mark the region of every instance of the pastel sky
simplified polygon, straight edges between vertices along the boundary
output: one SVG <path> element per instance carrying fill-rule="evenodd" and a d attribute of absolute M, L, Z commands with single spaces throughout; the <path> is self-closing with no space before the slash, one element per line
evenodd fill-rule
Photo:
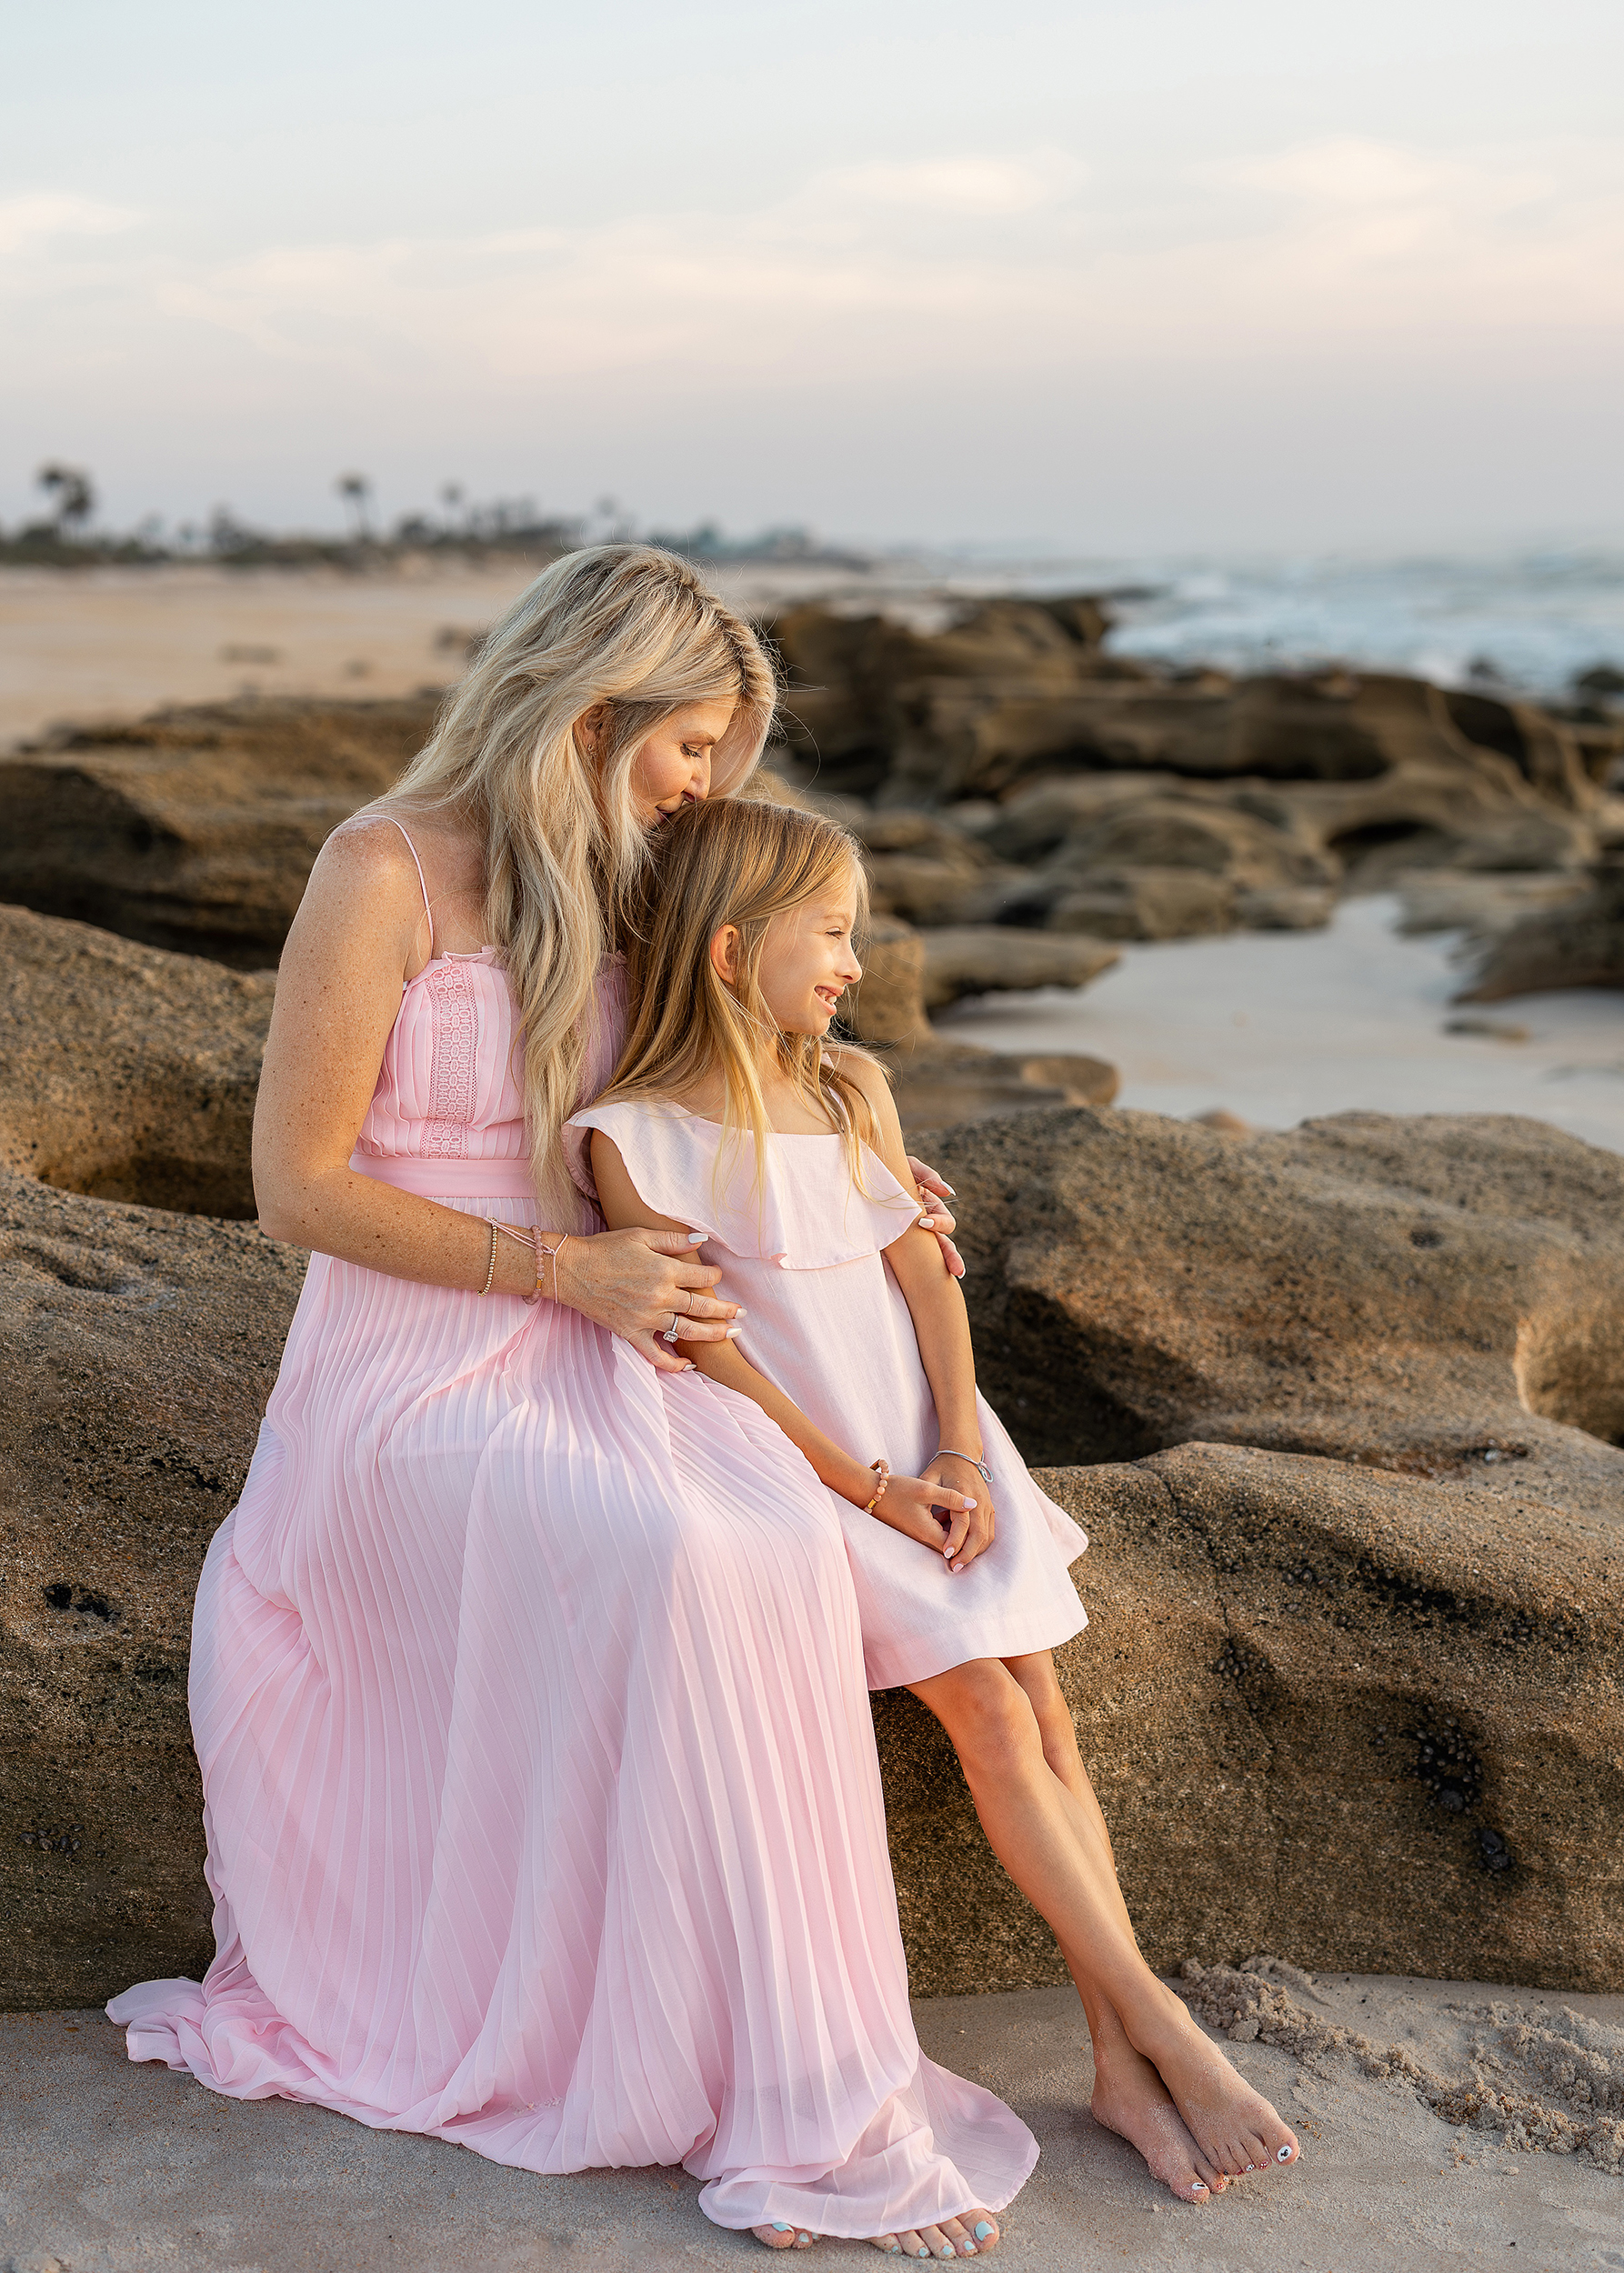
<path fill-rule="evenodd" d="M 297 0 L 254 11 L 181 0 L 60 0 L 10 15 L 0 45 L 0 521 L 34 510 L 28 483 L 46 456 L 92 467 L 110 521 L 205 516 L 217 503 L 277 526 L 337 524 L 336 473 L 366 472 L 386 515 L 430 505 L 444 481 L 576 511 L 608 492 L 653 524 L 804 522 L 852 539 L 1041 545 L 1085 552 L 1432 545 L 1624 536 L 1623 8 L 1605 0 L 484 0 L 481 7 Z"/>

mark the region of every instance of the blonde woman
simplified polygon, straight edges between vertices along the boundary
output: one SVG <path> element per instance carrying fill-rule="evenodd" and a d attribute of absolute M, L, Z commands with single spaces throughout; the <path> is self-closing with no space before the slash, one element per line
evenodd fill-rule
<path fill-rule="evenodd" d="M 738 1314 L 681 1234 L 602 1230 L 563 1172 L 559 1125 L 605 1079 L 615 1050 L 614 915 L 656 828 L 687 805 L 744 782 L 769 728 L 775 682 L 752 633 L 668 555 L 614 546 L 572 555 L 540 576 L 497 626 L 393 796 L 337 832 L 318 858 L 282 964 L 256 1124 L 255 1176 L 265 1229 L 315 1251 L 244 1496 L 212 1542 L 197 1595 L 191 1680 L 218 1951 L 204 1982 L 148 1982 L 111 2003 L 135 2058 L 160 2058 L 228 2096 L 311 2099 L 376 2127 L 426 2132 L 532 2170 L 685 2163 L 713 2220 L 787 2248 L 828 2232 L 938 2257 L 977 2253 L 1037 2155 L 1029 2134 L 1000 2102 L 923 2059 L 911 2026 L 850 1574 L 829 1500 L 788 1439 L 751 1405 L 716 1388 L 667 1338 L 726 1339 Z"/>
<path fill-rule="evenodd" d="M 577 1133 L 567 1147 L 611 1224 L 704 1236 L 703 1256 L 724 1265 L 727 1291 L 743 1297 L 739 1335 L 692 1344 L 699 1369 L 777 1423 L 827 1488 L 847 1542 L 872 1687 L 908 1687 L 941 1721 L 958 1752 L 980 1820 L 1005 1868 L 1052 1926 L 1082 1998 L 1095 2048 L 1094 2117 L 1138 2147 L 1154 2176 L 1182 2199 L 1206 2205 L 1238 2178 L 1296 2159 L 1298 2141 L 1271 2105 L 1244 2080 L 1143 1960 L 1117 1881 L 1111 1847 L 1049 1653 L 1087 1624 L 1068 1571 L 1088 1541 L 1038 1487 L 977 1386 L 967 1307 L 928 1232 L 884 1072 L 860 1050 L 823 1046 L 839 997 L 862 976 L 852 939 L 867 897 L 857 844 L 832 823 L 805 813 L 738 803 L 688 810 L 664 832 L 628 930 L 628 1033 L 614 1081 L 570 1126 L 591 1137 L 588 1177 Z"/>

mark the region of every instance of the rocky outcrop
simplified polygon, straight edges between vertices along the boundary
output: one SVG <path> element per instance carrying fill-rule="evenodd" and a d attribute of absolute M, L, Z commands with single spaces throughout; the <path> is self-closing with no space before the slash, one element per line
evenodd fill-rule
<path fill-rule="evenodd" d="M 985 920 L 1120 937 L 1168 937 L 1240 926 L 1304 928 L 1327 919 L 1338 886 L 1380 888 L 1410 868 L 1571 872 L 1591 856 L 1611 806 L 1605 787 L 1624 749 L 1624 727 L 1561 717 L 1479 691 L 1453 692 L 1398 675 L 1338 671 L 1230 680 L 1219 672 L 1168 674 L 1110 658 L 1098 638 L 1069 639 L 1050 608 L 1013 602 L 976 608 L 935 638 L 876 618 L 832 618 L 815 607 L 793 611 L 774 626 L 794 676 L 814 688 L 793 696 L 789 751 L 823 791 L 857 791 L 874 806 L 849 821 L 868 846 L 877 905 L 924 925 Z"/>
<path fill-rule="evenodd" d="M 145 947 L 86 926 L 0 906 L 0 1164 L 65 1190 L 205 1215 L 246 1218 L 256 1214 L 250 1168 L 252 1116 L 275 985 L 273 975 L 236 973 L 212 962 Z"/>
<path fill-rule="evenodd" d="M 201 1794 L 186 1713 L 186 1670 L 192 1599 L 207 1540 L 238 1494 L 301 1280 L 305 1258 L 243 1226 L 105 1204 L 0 1172 L 0 2001 L 10 2007 L 92 2005 L 131 1979 L 196 1972 L 211 1955 L 209 1898 L 201 1875 Z"/>
<path fill-rule="evenodd" d="M 1119 951 L 1096 938 L 1065 938 L 1044 933 L 986 925 L 940 927 L 923 933 L 923 996 L 926 1011 L 940 1009 L 963 997 L 999 991 L 1027 991 L 1045 987 L 1082 987 L 1120 962 Z"/>
<path fill-rule="evenodd" d="M 1592 869 L 1590 888 L 1567 901 L 1495 930 L 1470 983 L 1456 998 L 1461 1001 L 1490 1002 L 1534 992 L 1592 986 L 1624 989 L 1624 852 L 1616 850 Z"/>
<path fill-rule="evenodd" d="M 124 727 L 74 733 L 0 759 L 0 796 L 9 825 L 0 838 L 0 899 L 249 970 L 275 964 L 317 850 L 334 826 L 390 784 L 426 737 L 439 697 L 412 701 L 344 704 L 285 700 L 174 711 Z"/>
<path fill-rule="evenodd" d="M 1624 1659 L 1619 1607 L 1624 1557 L 1624 1162 L 1532 1121 L 1346 1116 L 1283 1136 L 1228 1136 L 1137 1113 L 1050 1113 L 930 1136 L 924 1147 L 956 1187 L 981 1380 L 1028 1456 L 1067 1466 L 1046 1480 L 1092 1536 L 1074 1577 L 1093 1620 L 1061 1665 L 1148 1954 L 1163 1967 L 1272 1948 L 1299 1964 L 1603 1989 L 1624 1988 Z M 916 1980 L 940 1989 L 1062 1978 L 1048 1932 L 977 1849 L 958 1771 L 911 1698 L 885 1697 L 879 1708 Z M 912 1894 L 916 1857 L 947 1845 L 981 1929 L 972 1952 L 937 1904 Z M 904 1797 L 903 1760 L 917 1762 L 917 1799 Z"/>
<path fill-rule="evenodd" d="M 1092 1535 L 1075 1576 L 1093 1621 L 1060 1663 L 1148 1952 L 1158 1965 L 1231 1963 L 1262 1946 L 1295 1963 L 1599 1988 L 1624 1987 L 1624 1639 L 1619 1606 L 1624 1539 L 1624 1392 L 1617 1324 L 1624 1294 L 1624 1163 L 1533 1123 L 1346 1117 L 1283 1136 L 1226 1136 L 1146 1115 L 1055 1109 L 935 1134 L 928 1150 L 957 1187 L 982 1377 L 1027 1449 L 1062 1465 L 1044 1478 Z M 133 1978 L 195 1970 L 207 1956 L 207 1908 L 185 1693 L 186 1622 L 204 1547 L 239 1487 L 299 1282 L 303 1258 L 246 1227 L 117 1206 L 0 1176 L 0 1906 L 9 2005 L 91 2004 Z M 915 1992 L 974 1990 L 1060 1978 L 1052 1940 L 986 1850 L 937 1725 L 904 1693 L 875 1700 Z M 952 1903 L 942 1898 L 942 1854 L 953 1854 Z"/>

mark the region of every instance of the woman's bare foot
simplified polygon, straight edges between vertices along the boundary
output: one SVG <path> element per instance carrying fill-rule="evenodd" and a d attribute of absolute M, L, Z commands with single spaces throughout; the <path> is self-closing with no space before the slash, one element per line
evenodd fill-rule
<path fill-rule="evenodd" d="M 1143 2033 L 1134 2029 L 1135 2047 L 1156 2067 L 1201 2156 L 1214 2170 L 1233 2177 L 1296 2160 L 1298 2142 L 1270 2103 L 1244 2079 L 1203 2032 L 1173 1991 L 1163 1989 L 1165 2019 Z"/>
<path fill-rule="evenodd" d="M 1141 2154 L 1152 2176 L 1179 2199 L 1204 2205 L 1227 2189 L 1228 2179 L 1199 2152 L 1168 2089 L 1152 2064 L 1124 2040 L 1118 2040 L 1107 2060 L 1097 2051 L 1095 2085 L 1089 2109 L 1095 2121 L 1125 2139 Z"/>
<path fill-rule="evenodd" d="M 984 2208 L 967 2211 L 962 2218 L 949 2218 L 936 2226 L 873 2238 L 872 2246 L 887 2254 L 900 2254 L 907 2258 L 944 2259 L 986 2254 L 996 2248 L 999 2236 L 996 2220 Z"/>

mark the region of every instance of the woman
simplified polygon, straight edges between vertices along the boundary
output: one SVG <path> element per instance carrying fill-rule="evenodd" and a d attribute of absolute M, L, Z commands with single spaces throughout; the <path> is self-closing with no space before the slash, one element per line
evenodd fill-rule
<path fill-rule="evenodd" d="M 210 1546 L 196 1604 L 191 1681 L 218 1952 L 204 1983 L 146 1983 L 112 2002 L 135 2058 L 161 2058 L 230 2096 L 308 2098 L 381 2127 L 427 2132 L 536 2171 L 683 2161 L 711 2218 L 785 2248 L 828 2232 L 940 2258 L 982 2252 L 1037 2152 L 1002 2103 L 923 2060 L 911 2027 L 850 1575 L 827 1495 L 775 1426 L 697 1373 L 666 1337 L 726 1337 L 737 1315 L 682 1237 L 595 1228 L 561 1166 L 560 1124 L 606 1076 L 614 1040 L 613 912 L 654 828 L 688 800 L 738 786 L 760 753 L 774 704 L 773 676 L 750 631 L 668 555 L 617 546 L 572 555 L 540 576 L 496 628 L 392 799 L 338 831 L 321 854 L 284 955 L 256 1123 L 255 1179 L 266 1230 L 316 1250 L 243 1497 Z"/>

